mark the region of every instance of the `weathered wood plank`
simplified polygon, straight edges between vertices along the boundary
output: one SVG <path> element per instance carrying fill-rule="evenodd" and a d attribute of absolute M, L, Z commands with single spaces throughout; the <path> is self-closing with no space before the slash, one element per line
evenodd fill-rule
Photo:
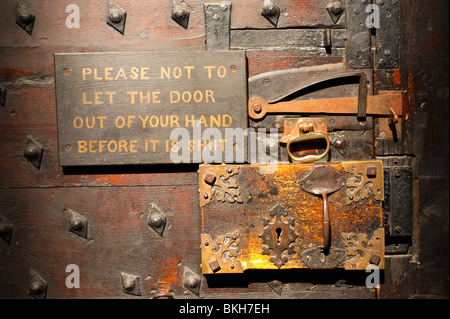
<path fill-rule="evenodd" d="M 128 186 L 151 185 L 170 185 L 195 184 L 199 182 L 196 172 L 198 166 L 180 165 L 169 169 L 165 166 L 125 167 L 114 167 L 99 169 L 90 169 L 84 168 L 63 170 L 58 163 L 56 123 L 56 106 L 54 88 L 53 84 L 44 86 L 25 86 L 8 88 L 8 105 L 0 108 L 0 148 L 5 150 L 0 158 L 0 186 L 5 187 L 44 187 L 67 186 Z M 27 135 L 31 135 L 44 145 L 44 151 L 40 169 L 36 169 L 24 156 Z"/>

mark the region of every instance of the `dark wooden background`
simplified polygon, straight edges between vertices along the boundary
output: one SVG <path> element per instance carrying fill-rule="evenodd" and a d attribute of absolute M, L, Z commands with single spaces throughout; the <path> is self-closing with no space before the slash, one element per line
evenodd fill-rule
<path fill-rule="evenodd" d="M 140 277 L 143 299 L 165 291 L 178 298 L 375 298 L 375 292 L 363 286 L 366 274 L 340 271 L 318 272 L 311 271 L 253 272 L 237 277 L 206 278 L 201 276 L 200 243 L 201 219 L 198 196 L 198 165 L 88 168 L 61 169 L 58 163 L 53 53 L 82 52 L 205 50 L 205 21 L 202 2 L 194 0 L 188 2 L 193 9 L 187 30 L 181 27 L 171 19 L 171 0 L 117 2 L 128 11 L 124 36 L 106 24 L 107 1 L 76 0 L 81 18 L 79 29 L 67 29 L 65 7 L 74 1 L 56 1 L 25 0 L 26 4 L 36 16 L 32 36 L 28 34 L 15 23 L 15 1 L 2 0 L 0 15 L 0 86 L 7 91 L 5 105 L 0 107 L 0 214 L 14 226 L 10 245 L 0 239 L 0 298 L 29 298 L 30 272 L 34 271 L 48 282 L 47 298 L 140 298 L 123 292 L 120 273 L 126 272 Z M 383 298 L 448 297 L 448 1 L 401 0 L 400 59 L 400 84 L 396 78 L 396 85 L 406 92 L 408 119 L 405 124 L 401 143 L 393 146 L 382 146 L 387 154 L 410 155 L 418 160 L 414 183 L 414 232 L 410 254 L 387 257 L 383 281 L 379 296 Z M 268 47 L 247 48 L 249 76 L 271 71 L 344 61 L 344 48 L 337 48 L 328 53 L 322 48 L 306 48 L 275 43 Z M 282 10 L 277 29 L 320 28 L 329 26 L 345 30 L 344 18 L 334 25 L 326 10 L 327 0 L 276 0 Z M 262 1 L 233 1 L 230 29 L 252 29 L 269 30 L 274 28 L 260 13 Z M 73 209 L 88 218 L 88 237 L 84 239 L 69 231 L 64 209 Z M 167 215 L 167 225 L 162 238 L 147 225 L 147 216 L 153 202 Z M 43 144 L 44 152 L 39 170 L 23 156 L 28 134 Z M 187 267 L 202 278 L 199 297 L 183 286 L 183 267 Z M 67 264 L 78 264 L 81 272 L 80 289 L 68 289 L 65 285 Z M 375 91 L 394 88 L 394 78 L 390 72 L 375 72 Z M 268 283 L 274 279 L 285 283 L 280 295 Z"/>

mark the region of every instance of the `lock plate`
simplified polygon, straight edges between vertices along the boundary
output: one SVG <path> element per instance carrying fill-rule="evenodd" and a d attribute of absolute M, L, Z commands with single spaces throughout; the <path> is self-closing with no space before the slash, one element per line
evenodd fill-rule
<path fill-rule="evenodd" d="M 201 236 L 202 266 L 202 274 L 241 273 L 248 269 L 294 269 L 299 268 L 322 269 L 343 268 L 349 270 L 364 270 L 370 264 L 376 264 L 380 269 L 384 269 L 384 233 L 381 210 L 383 198 L 379 196 L 379 187 L 383 188 L 383 170 L 381 161 L 357 161 L 359 162 L 264 165 L 201 165 L 199 169 L 200 189 L 200 200 L 202 212 L 202 232 Z M 329 216 L 329 250 L 324 249 L 323 217 L 324 203 L 322 196 L 309 192 L 309 188 L 306 184 L 308 177 L 318 167 L 326 167 L 326 171 L 332 171 L 339 184 L 327 197 Z M 224 197 L 224 185 L 228 185 L 228 191 L 236 196 Z M 321 178 L 313 180 L 320 189 Z M 347 167 L 356 167 L 353 171 Z"/>

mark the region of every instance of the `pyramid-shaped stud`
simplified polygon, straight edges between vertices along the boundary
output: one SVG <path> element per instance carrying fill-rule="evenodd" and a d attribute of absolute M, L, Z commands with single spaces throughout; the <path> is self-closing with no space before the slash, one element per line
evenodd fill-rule
<path fill-rule="evenodd" d="M 188 5 L 182 0 L 173 0 L 172 3 L 172 19 L 185 29 L 187 29 L 190 15 L 193 11 L 191 7 Z"/>
<path fill-rule="evenodd" d="M 125 24 L 127 12 L 126 10 L 117 4 L 113 2 L 110 2 L 109 5 L 108 9 L 107 24 L 114 28 L 115 29 L 123 35 L 124 33 Z"/>
<path fill-rule="evenodd" d="M 23 3 L 19 1 L 16 5 L 16 23 L 31 36 L 32 32 L 35 20 L 35 16 Z"/>
<path fill-rule="evenodd" d="M 329 2 L 326 8 L 330 16 L 334 23 L 335 24 L 338 22 L 343 13 L 345 9 L 345 8 L 342 2 L 338 0 L 334 0 L 334 1 Z"/>
<path fill-rule="evenodd" d="M 264 2 L 262 8 L 261 15 L 263 16 L 276 27 L 277 26 L 280 14 L 280 9 L 275 3 L 270 0 L 264 0 Z"/>

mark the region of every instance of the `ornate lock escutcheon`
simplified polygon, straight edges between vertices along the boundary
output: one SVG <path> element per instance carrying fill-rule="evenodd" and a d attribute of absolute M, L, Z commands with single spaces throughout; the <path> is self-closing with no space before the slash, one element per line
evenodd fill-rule
<path fill-rule="evenodd" d="M 383 192 L 382 176 L 382 163 L 378 161 L 364 161 L 366 162 L 299 164 L 279 164 L 269 174 L 266 165 L 201 165 L 199 169 L 200 187 L 200 204 L 202 211 L 202 233 L 201 237 L 202 269 L 203 274 L 242 273 L 248 269 L 272 269 L 276 270 L 305 268 L 316 269 L 327 269 L 342 268 L 348 270 L 364 270 L 369 264 L 376 264 L 380 269 L 384 269 L 384 231 L 382 227 L 381 199 L 379 192 Z M 358 200 L 348 204 L 349 194 L 353 194 Z M 209 201 L 202 197 L 205 192 L 208 196 Z"/>

